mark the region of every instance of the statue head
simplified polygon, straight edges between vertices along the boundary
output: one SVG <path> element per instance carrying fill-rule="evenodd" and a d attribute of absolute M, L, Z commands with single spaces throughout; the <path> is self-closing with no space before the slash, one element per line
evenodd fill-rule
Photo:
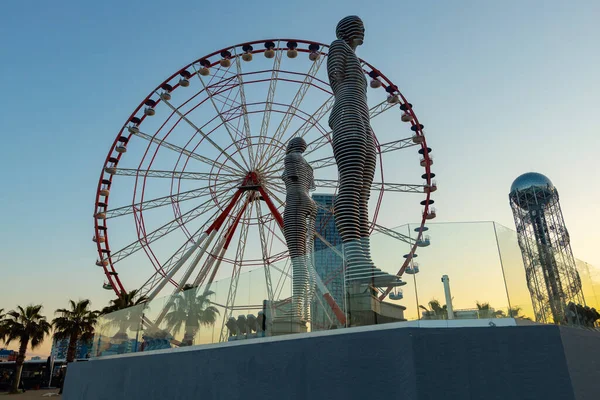
<path fill-rule="evenodd" d="M 349 45 L 353 48 L 355 48 L 363 43 L 365 30 L 364 25 L 361 19 L 357 16 L 349 16 L 342 19 L 338 24 L 336 28 L 336 35 L 338 39 L 343 40 Z"/>
<path fill-rule="evenodd" d="M 302 153 L 306 150 L 307 146 L 307 145 L 305 141 L 302 137 L 298 137 L 291 139 L 288 143 L 286 154 L 288 154 L 294 152 L 298 152 Z"/>

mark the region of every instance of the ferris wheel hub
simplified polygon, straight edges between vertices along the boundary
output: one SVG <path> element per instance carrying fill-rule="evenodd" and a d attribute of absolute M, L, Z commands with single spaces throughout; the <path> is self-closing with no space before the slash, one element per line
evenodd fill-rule
<path fill-rule="evenodd" d="M 252 190 L 257 190 L 262 187 L 262 183 L 261 174 L 257 171 L 249 171 L 245 177 L 240 187 L 243 191 Z"/>

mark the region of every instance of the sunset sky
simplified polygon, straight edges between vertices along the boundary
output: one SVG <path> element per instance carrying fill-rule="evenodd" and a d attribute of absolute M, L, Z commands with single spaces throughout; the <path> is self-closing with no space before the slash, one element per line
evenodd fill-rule
<path fill-rule="evenodd" d="M 0 15 L 0 74 L 2 81 L 0 131 L 3 141 L 0 163 L 4 176 L 0 199 L 0 262 L 3 284 L 0 293 L 0 308 L 11 309 L 18 304 L 43 303 L 49 319 L 54 309 L 66 306 L 67 299 L 88 298 L 100 309 L 113 295 L 102 289 L 103 275 L 94 264 L 96 256 L 92 239 L 94 195 L 103 163 L 114 137 L 133 109 L 158 83 L 182 66 L 203 55 L 232 44 L 272 37 L 294 37 L 330 43 L 338 20 L 349 14 L 359 14 L 366 24 L 366 39 L 358 55 L 385 70 L 415 107 L 425 127 L 428 145 L 432 146 L 439 190 L 434 194 L 439 221 L 496 221 L 510 228 L 514 225 L 508 201 L 509 186 L 518 175 L 532 170 L 547 175 L 558 189 L 575 256 L 600 266 L 598 246 L 600 221 L 600 168 L 597 161 L 600 144 L 600 91 L 598 39 L 600 35 L 600 3 L 596 1 L 496 2 L 466 1 L 447 2 L 357 1 L 249 2 L 245 1 L 176 3 L 158 0 L 85 2 L 72 1 L 52 2 L 3 2 Z M 408 220 L 387 208 L 382 216 L 393 227 L 418 220 L 419 214 Z M 469 248 L 469 236 L 464 233 L 462 244 Z M 48 353 L 49 339 L 38 353 Z"/>

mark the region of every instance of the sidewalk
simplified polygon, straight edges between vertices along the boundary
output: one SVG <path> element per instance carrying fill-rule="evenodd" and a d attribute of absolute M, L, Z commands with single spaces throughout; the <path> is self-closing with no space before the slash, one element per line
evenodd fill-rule
<path fill-rule="evenodd" d="M 10 395 L 11 400 L 13 398 L 21 400 L 40 399 L 48 398 L 49 399 L 60 399 L 62 396 L 44 396 L 45 394 L 52 393 L 58 393 L 59 389 L 52 389 L 48 390 L 29 390 L 25 393 L 14 395 Z M 0 393 L 0 396 L 8 395 L 8 393 Z"/>

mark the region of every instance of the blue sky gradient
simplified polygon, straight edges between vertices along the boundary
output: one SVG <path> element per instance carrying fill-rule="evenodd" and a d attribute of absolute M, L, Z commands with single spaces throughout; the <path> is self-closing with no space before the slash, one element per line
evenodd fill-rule
<path fill-rule="evenodd" d="M 131 111 L 158 83 L 185 64 L 216 49 L 250 40 L 274 37 L 294 37 L 325 42 L 333 40 L 336 21 L 349 14 L 359 14 L 366 23 L 366 39 L 358 54 L 389 75 L 413 104 L 426 129 L 429 146 L 433 148 L 439 189 L 435 196 L 440 221 L 495 220 L 509 227 L 514 226 L 507 196 L 512 180 L 525 171 L 538 171 L 548 176 L 560 191 L 562 207 L 576 257 L 600 266 L 598 243 L 600 175 L 597 159 L 600 146 L 600 91 L 598 39 L 600 35 L 600 3 L 596 1 L 496 2 L 466 1 L 447 2 L 359 1 L 248 2 L 244 1 L 178 3 L 152 0 L 123 2 L 113 0 L 100 2 L 3 2 L 0 8 L 0 74 L 3 83 L 0 101 L 1 169 L 4 173 L 0 201 L 0 262 L 3 286 L 0 296 L 0 306 L 9 309 L 26 302 L 44 302 L 48 316 L 70 298 L 89 297 L 99 308 L 112 296 L 101 288 L 103 277 L 95 266 L 92 213 L 97 180 L 109 146 Z"/>

